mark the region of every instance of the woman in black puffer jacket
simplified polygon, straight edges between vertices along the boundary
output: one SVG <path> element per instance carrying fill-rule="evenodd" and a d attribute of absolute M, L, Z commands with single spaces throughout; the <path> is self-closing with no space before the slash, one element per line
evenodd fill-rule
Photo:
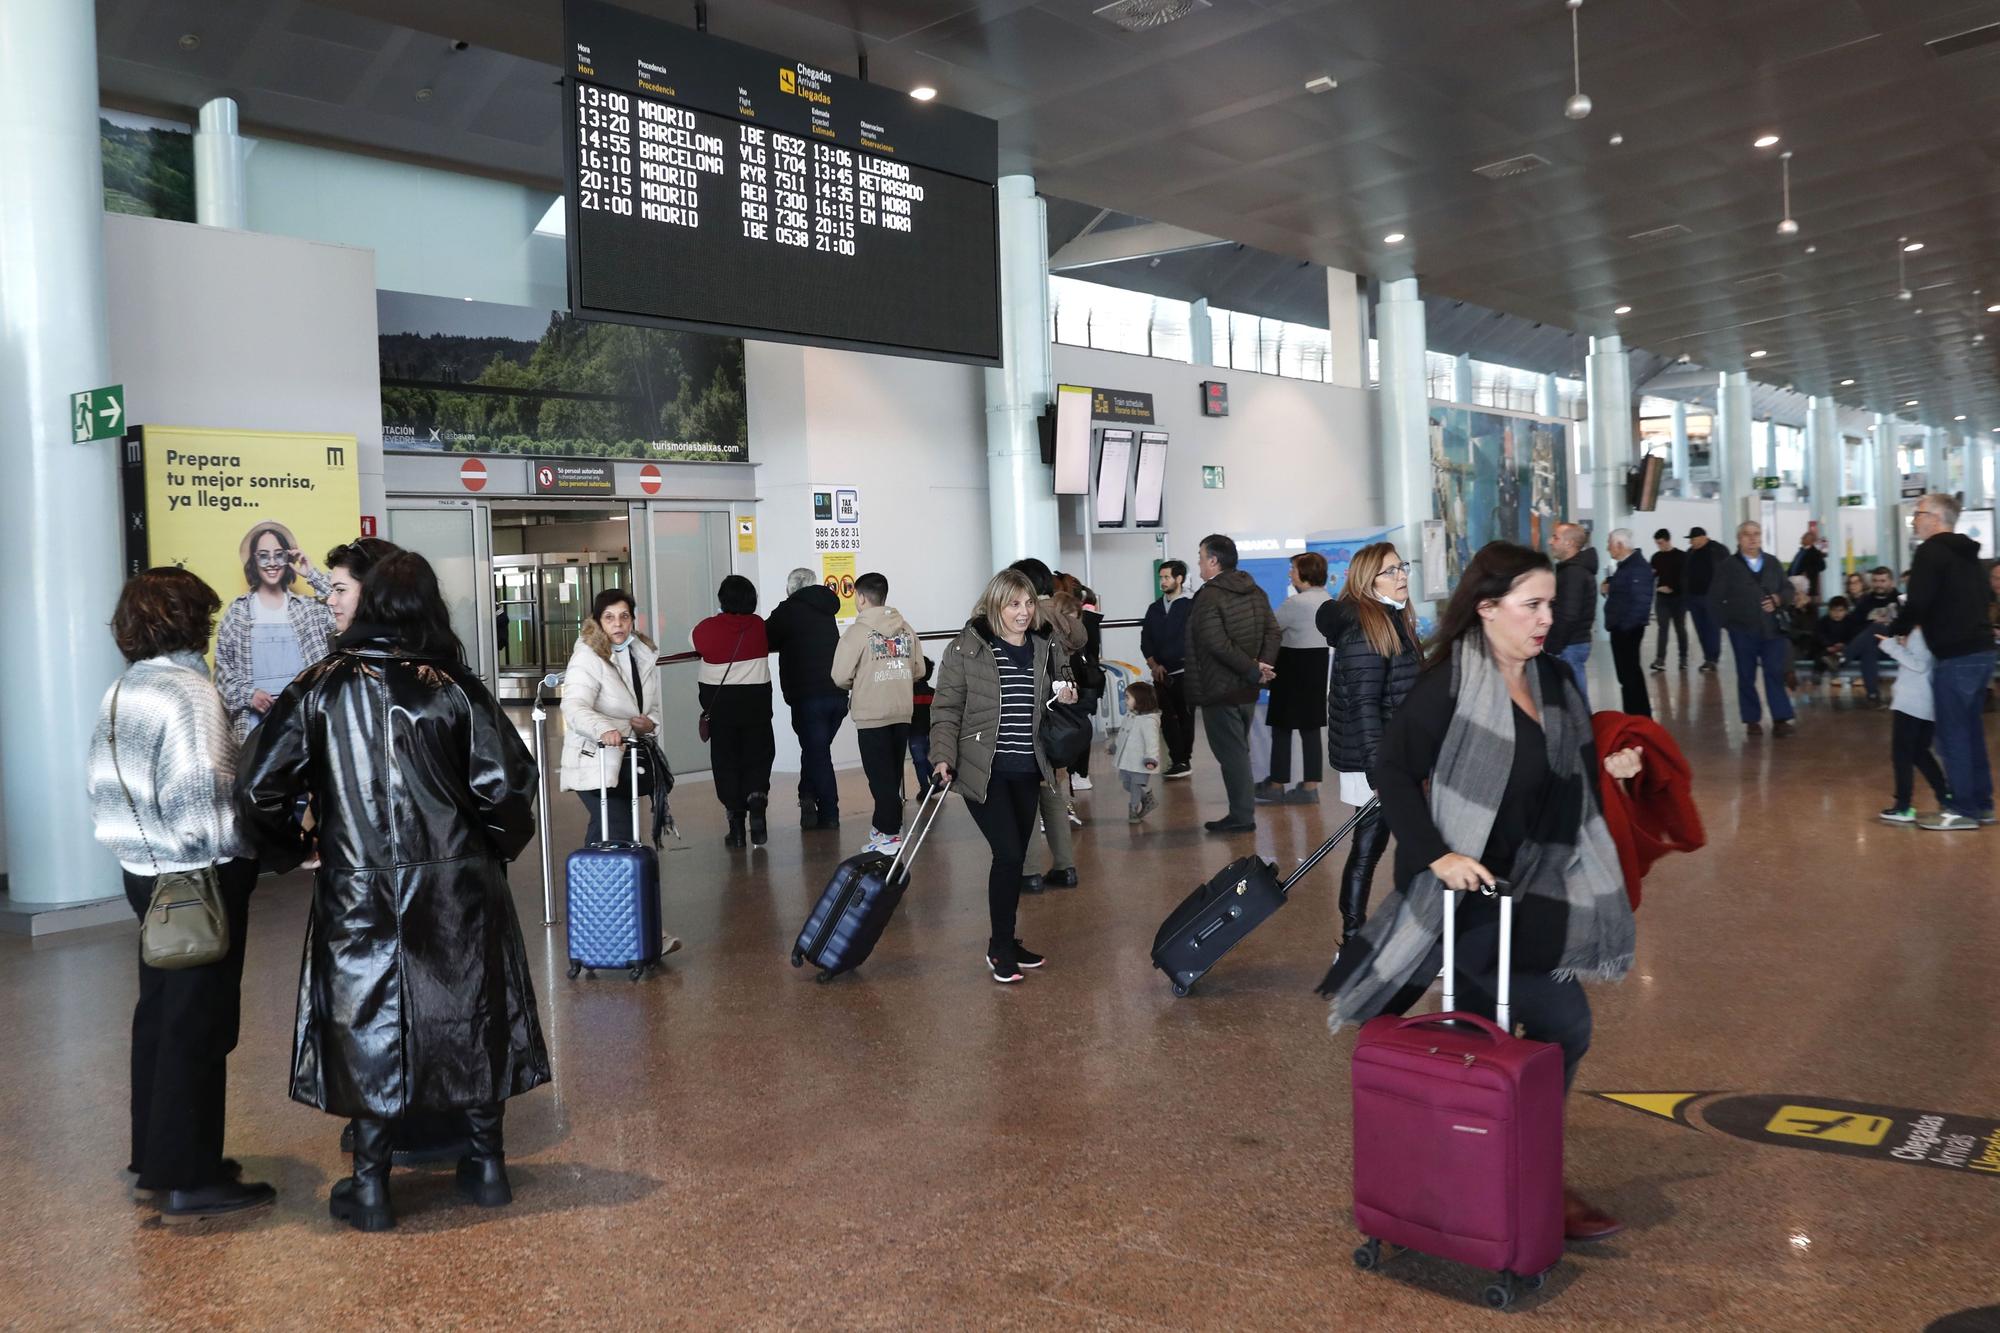
<path fill-rule="evenodd" d="M 1372 774 L 1378 743 L 1389 721 L 1415 683 L 1421 663 L 1415 615 L 1409 603 L 1409 569 L 1391 543 L 1369 544 L 1354 555 L 1339 596 L 1319 609 L 1315 624 L 1334 650 L 1328 707 L 1329 754 L 1339 777 L 1342 801 L 1362 807 L 1374 796 Z M 1354 830 L 1344 873 L 1340 902 L 1343 924 L 1342 946 L 1365 922 L 1372 878 L 1389 841 L 1389 827 L 1377 811 L 1369 813 Z"/>

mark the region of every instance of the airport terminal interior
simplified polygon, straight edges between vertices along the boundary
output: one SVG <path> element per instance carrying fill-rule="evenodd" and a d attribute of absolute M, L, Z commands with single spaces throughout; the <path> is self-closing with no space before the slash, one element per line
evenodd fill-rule
<path fill-rule="evenodd" d="M 0 1217 L 0 1323 L 10 1328 L 990 1328 L 2000 1330 L 1999 849 L 1990 772 L 2000 719 L 1995 447 L 2000 441 L 2000 0 L 6 0 L 0 47 L 0 614 L 14 635 L 0 697 Z M 1442 901 L 1466 902 L 1461 969 L 1444 965 Z M 630 751 L 650 794 L 595 786 Z M 1512 1012 L 1490 1011 L 1509 947 Z"/>

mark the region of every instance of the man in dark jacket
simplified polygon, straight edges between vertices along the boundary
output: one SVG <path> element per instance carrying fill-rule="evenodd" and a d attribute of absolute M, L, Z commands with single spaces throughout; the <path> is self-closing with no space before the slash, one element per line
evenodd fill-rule
<path fill-rule="evenodd" d="M 1887 707 L 1880 689 L 1881 653 L 1878 643 L 1903 612 L 1902 601 L 1896 589 L 1894 572 L 1885 566 L 1878 566 L 1869 573 L 1869 588 L 1850 611 L 1851 616 L 1863 623 L 1853 639 L 1849 657 L 1860 666 L 1868 702 L 1878 708 Z"/>
<path fill-rule="evenodd" d="M 1231 538 L 1217 534 L 1204 538 L 1199 549 L 1199 570 L 1204 583 L 1193 599 L 1189 614 L 1185 685 L 1188 701 L 1200 708 L 1207 740 L 1221 767 L 1229 800 L 1229 814 L 1204 825 L 1212 833 L 1254 832 L 1254 796 L 1248 737 L 1260 688 L 1274 678 L 1281 632 L 1266 594 L 1246 572 L 1239 570 L 1236 546 Z"/>
<path fill-rule="evenodd" d="M 766 631 L 770 648 L 778 655 L 780 684 L 801 749 L 801 774 L 798 789 L 803 829 L 838 829 L 840 801 L 829 749 L 848 711 L 847 695 L 832 680 L 832 662 L 841 634 L 837 619 L 840 598 L 809 569 L 801 567 L 792 570 L 787 580 L 787 599 L 768 614 Z"/>
<path fill-rule="evenodd" d="M 1192 600 L 1184 592 L 1187 570 L 1185 562 L 1175 559 L 1162 562 L 1158 575 L 1159 598 L 1146 610 L 1141 627 L 1141 651 L 1151 672 L 1160 707 L 1162 734 L 1170 763 L 1163 776 L 1169 779 L 1188 778 L 1194 735 L 1194 714 L 1186 698 L 1184 674 L 1187 645 L 1187 622 Z"/>
<path fill-rule="evenodd" d="M 1796 728 L 1794 710 L 1784 687 L 1790 646 L 1776 613 L 1791 603 L 1795 590 L 1778 559 L 1762 550 L 1762 525 L 1747 521 L 1737 528 L 1738 552 L 1722 562 L 1715 575 L 1712 602 L 1717 619 L 1728 634 L 1737 669 L 1739 704 L 1748 734 L 1763 734 L 1762 709 L 1757 691 L 1757 677 L 1761 668 L 1776 736 L 1789 736 Z"/>
<path fill-rule="evenodd" d="M 1543 648 L 1569 664 L 1578 686 L 1588 704 L 1586 672 L 1596 614 L 1598 558 L 1596 550 L 1588 545 L 1583 527 L 1566 521 L 1555 526 L 1549 540 L 1550 555 L 1557 561 L 1557 586 L 1552 624 Z"/>
<path fill-rule="evenodd" d="M 1685 672 L 1688 658 L 1687 603 L 1683 586 L 1683 575 L 1688 555 L 1674 546 L 1670 530 L 1662 527 L 1653 534 L 1657 552 L 1650 558 L 1650 567 L 1655 580 L 1655 609 L 1658 626 L 1656 649 L 1650 670 L 1664 672 L 1670 627 L 1677 638 L 1679 669 Z"/>
<path fill-rule="evenodd" d="M 1650 618 L 1655 586 L 1653 570 L 1633 546 L 1633 533 L 1627 528 L 1614 529 L 1607 540 L 1607 550 L 1614 568 L 1605 586 L 1604 616 L 1621 695 L 1622 711 L 1629 715 L 1652 717 L 1645 670 L 1642 665 L 1643 637 Z"/>
<path fill-rule="evenodd" d="M 1953 530 L 1961 510 L 1956 496 L 1933 493 L 1920 498 L 1912 515 L 1912 528 L 1918 541 L 1902 613 L 1889 632 L 1900 638 L 1920 627 L 1934 660 L 1932 675 L 1937 747 L 1951 793 L 1947 809 L 1920 821 L 1920 827 L 1936 831 L 1970 830 L 1996 822 L 1994 790 L 1983 727 L 1982 709 L 1987 686 L 1995 670 L 1996 650 L 1988 609 L 1991 595 L 1974 540 Z"/>
<path fill-rule="evenodd" d="M 1695 526 L 1689 532 L 1690 545 L 1682 572 L 1686 605 L 1703 653 L 1702 672 L 1717 671 L 1721 647 L 1720 630 L 1712 603 L 1712 590 L 1715 571 L 1724 554 L 1719 546 L 1710 540 L 1703 527 Z"/>

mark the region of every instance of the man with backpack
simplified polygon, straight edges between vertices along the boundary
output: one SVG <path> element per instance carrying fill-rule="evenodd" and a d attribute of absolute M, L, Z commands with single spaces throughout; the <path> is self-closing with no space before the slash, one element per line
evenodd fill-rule
<path fill-rule="evenodd" d="M 885 575 L 870 571 L 854 580 L 859 614 L 839 640 L 832 660 L 831 680 L 848 694 L 862 762 L 875 807 L 867 850 L 893 854 L 901 847 L 903 754 L 909 743 L 914 682 L 926 673 L 925 659 L 916 633 L 896 610 L 886 604 L 889 585 Z"/>

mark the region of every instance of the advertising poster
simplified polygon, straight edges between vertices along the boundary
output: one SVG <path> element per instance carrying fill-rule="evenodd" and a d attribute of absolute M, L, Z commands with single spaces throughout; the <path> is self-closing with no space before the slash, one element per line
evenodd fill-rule
<path fill-rule="evenodd" d="M 646 459 L 657 461 L 740 462 L 748 460 L 744 348 L 740 339 L 573 319 L 567 312 L 390 291 L 377 292 L 384 449 L 394 452 L 448 452 Z"/>
<path fill-rule="evenodd" d="M 358 449 L 353 435 L 211 430 L 146 426 L 123 446 L 128 573 L 155 566 L 177 565 L 198 575 L 217 593 L 226 609 L 218 621 L 218 686 L 240 722 L 253 694 L 275 681 L 277 688 L 327 651 L 321 637 L 331 638 L 331 617 L 319 600 L 325 588 L 321 564 L 329 548 L 355 539 L 359 525 Z M 224 680 L 225 667 L 236 670 L 237 678 Z"/>
<path fill-rule="evenodd" d="M 1492 540 L 1507 540 L 1543 550 L 1555 524 L 1567 517 L 1570 468 L 1569 423 L 1432 405 L 1429 416 L 1433 474 L 1432 517 L 1445 521 L 1444 588 L 1455 588 L 1460 573 L 1478 549 Z M 1427 571 L 1424 592 L 1428 597 L 1436 587 Z"/>
<path fill-rule="evenodd" d="M 189 124 L 100 109 L 100 140 L 105 212 L 195 222 L 193 136 Z"/>

